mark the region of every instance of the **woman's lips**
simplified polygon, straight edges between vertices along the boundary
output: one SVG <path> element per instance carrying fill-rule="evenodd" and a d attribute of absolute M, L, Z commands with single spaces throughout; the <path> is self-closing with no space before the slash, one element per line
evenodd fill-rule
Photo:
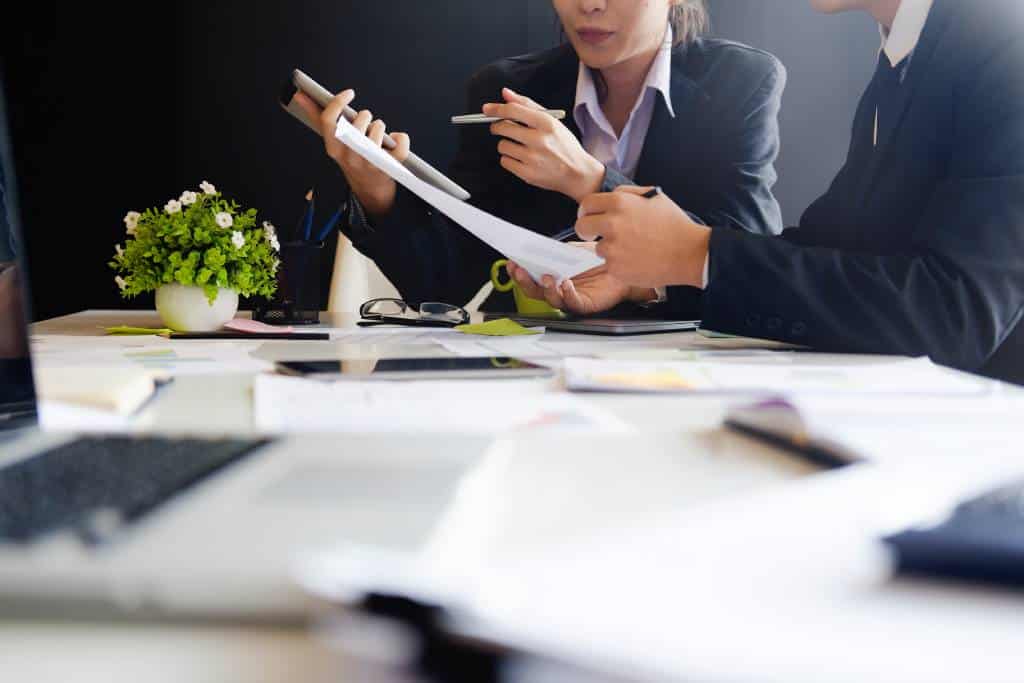
<path fill-rule="evenodd" d="M 598 45 L 605 42 L 607 40 L 613 35 L 613 32 L 596 29 L 581 29 L 577 31 L 577 33 L 581 40 L 590 45 Z"/>

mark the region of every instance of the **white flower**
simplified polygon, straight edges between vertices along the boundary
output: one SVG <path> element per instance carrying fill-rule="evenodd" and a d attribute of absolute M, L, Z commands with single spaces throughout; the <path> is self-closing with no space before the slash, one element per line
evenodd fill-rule
<path fill-rule="evenodd" d="M 190 191 L 186 191 L 181 194 L 180 200 L 181 204 L 188 206 L 193 204 L 197 201 L 198 197 L 197 193 Z"/>
<path fill-rule="evenodd" d="M 120 244 L 115 244 L 116 255 L 119 257 L 124 255 L 124 250 Z"/>
<path fill-rule="evenodd" d="M 236 249 L 241 249 L 245 243 L 245 239 L 241 231 L 235 231 L 232 233 L 231 240 L 232 244 L 234 245 Z"/>
<path fill-rule="evenodd" d="M 121 291 L 124 291 L 127 286 L 127 281 L 119 275 L 114 278 L 115 282 Z"/>
<path fill-rule="evenodd" d="M 164 208 L 167 214 L 171 215 L 176 214 L 181 212 L 182 207 L 181 203 L 177 200 L 172 199 L 168 201 Z"/>
<path fill-rule="evenodd" d="M 218 226 L 225 229 L 233 226 L 233 218 L 229 213 L 225 212 L 220 212 L 215 215 L 215 220 Z"/>
<path fill-rule="evenodd" d="M 267 241 L 274 251 L 280 251 L 280 244 L 276 232 L 276 228 L 269 222 L 265 221 L 263 224 L 264 234 Z"/>
<path fill-rule="evenodd" d="M 274 259 L 272 263 L 272 271 L 271 269 L 272 274 L 276 274 L 279 268 L 280 264 L 280 260 L 278 259 Z"/>
<path fill-rule="evenodd" d="M 137 228 L 141 215 L 139 212 L 133 211 L 129 211 L 123 219 L 125 224 L 127 233 L 134 236 L 137 232 Z"/>
<path fill-rule="evenodd" d="M 205 180 L 200 184 L 200 188 L 206 195 L 212 195 L 217 193 L 216 187 L 207 181 Z"/>

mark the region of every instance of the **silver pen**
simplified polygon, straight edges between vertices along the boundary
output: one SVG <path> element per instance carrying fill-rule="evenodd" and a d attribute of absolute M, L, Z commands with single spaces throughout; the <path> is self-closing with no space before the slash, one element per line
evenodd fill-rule
<path fill-rule="evenodd" d="M 451 123 L 454 125 L 479 124 L 493 123 L 505 120 L 501 117 L 488 116 L 483 114 L 465 114 L 451 117 Z M 565 110 L 542 110 L 547 114 L 558 120 L 563 120 L 566 116 Z"/>

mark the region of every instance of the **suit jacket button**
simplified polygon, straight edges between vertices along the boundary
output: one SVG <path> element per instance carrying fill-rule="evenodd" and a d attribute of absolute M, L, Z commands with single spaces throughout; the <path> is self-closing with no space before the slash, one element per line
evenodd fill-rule
<path fill-rule="evenodd" d="M 765 326 L 767 330 L 772 331 L 779 330 L 782 326 L 782 319 L 778 317 L 772 317 L 767 320 Z"/>
<path fill-rule="evenodd" d="M 797 337 L 805 335 L 807 331 L 807 325 L 802 322 L 797 322 L 792 325 L 791 330 L 792 335 Z"/>

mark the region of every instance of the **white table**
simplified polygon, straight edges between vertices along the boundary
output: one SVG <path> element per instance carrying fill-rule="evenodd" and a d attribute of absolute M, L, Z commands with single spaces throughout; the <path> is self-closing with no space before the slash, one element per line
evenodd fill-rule
<path fill-rule="evenodd" d="M 511 475 L 554 488 L 574 486 L 577 500 L 585 503 L 541 529 L 537 524 L 537 487 L 522 486 L 505 500 L 505 518 L 498 527 L 508 538 L 507 553 L 534 533 L 553 546 L 653 512 L 683 514 L 689 507 L 727 500 L 730 495 L 769 490 L 784 482 L 810 477 L 817 471 L 805 463 L 718 429 L 729 398 L 711 395 L 662 397 L 593 395 L 587 398 L 636 428 L 640 436 L 587 439 L 525 440 L 532 458 L 523 458 Z M 252 630 L 228 627 L 151 626 L 0 621 L 0 668 L 6 680 L 266 680 L 320 680 L 335 672 L 338 663 L 331 651 L 301 631 Z M 133 428 L 149 431 L 174 432 L 250 433 L 254 428 L 251 401 L 252 374 L 244 373 L 179 377 L 134 419 Z M 160 327 L 157 315 L 147 312 L 91 311 L 39 323 L 33 327 L 33 336 L 43 349 L 48 342 L 67 343 L 73 335 L 81 348 L 140 343 L 138 338 L 104 339 L 98 328 L 115 325 Z M 328 356 L 371 357 L 451 356 L 438 346 L 419 345 L 272 341 L 262 345 L 255 354 L 272 361 Z M 587 346 L 627 350 L 670 349 L 694 343 L 694 332 L 614 340 L 591 339 L 570 335 L 548 334 L 551 345 L 563 344 L 575 354 L 585 353 Z M 827 362 L 851 365 L 878 362 L 879 357 L 793 354 L 793 362 L 811 365 Z M 334 328 L 353 328 L 354 320 L 347 317 L 324 319 Z M 992 384 L 991 395 L 1015 394 L 1015 390 Z M 517 448 L 515 437 L 506 437 L 506 448 Z M 46 364 L 46 354 L 39 354 L 36 362 Z M 509 512 L 521 509 L 523 521 Z M 581 479 L 574 476 L 583 470 L 590 475 Z"/>

